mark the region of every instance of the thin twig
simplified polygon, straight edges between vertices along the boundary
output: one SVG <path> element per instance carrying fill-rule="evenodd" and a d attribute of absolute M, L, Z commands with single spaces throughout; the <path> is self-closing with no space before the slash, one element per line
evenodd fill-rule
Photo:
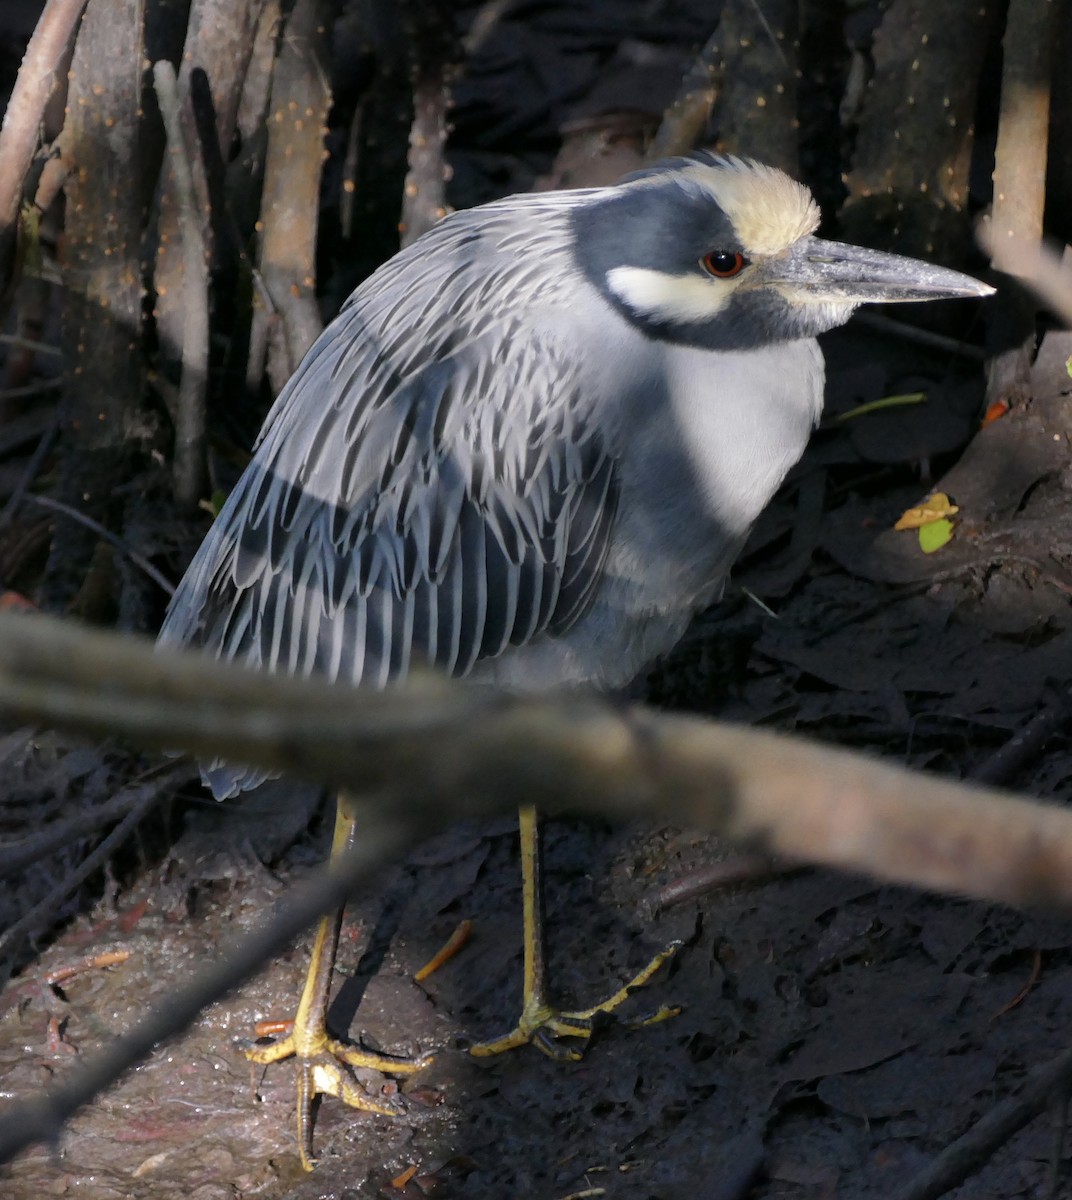
<path fill-rule="evenodd" d="M 130 792 L 142 794 L 131 798 L 127 814 L 120 822 L 76 868 L 65 873 L 62 881 L 0 936 L 0 961 L 10 955 L 33 928 L 91 875 L 108 861 L 133 830 L 172 787 L 173 778 L 188 777 L 189 768 L 181 766 Z"/>
<path fill-rule="evenodd" d="M 471 59 L 482 51 L 488 40 L 495 31 L 510 4 L 511 0 L 485 0 L 474 16 L 470 28 L 464 37 L 462 43 L 466 58 Z"/>
<path fill-rule="evenodd" d="M 16 399 L 20 399 L 36 397 L 60 390 L 63 386 L 63 380 L 55 378 L 53 379 L 41 379 L 29 384 L 0 389 L 0 402 Z"/>
<path fill-rule="evenodd" d="M 861 311 L 854 315 L 853 321 L 857 324 L 911 343 L 933 349 L 971 361 L 982 362 L 986 360 L 987 354 L 984 349 L 967 342 L 932 331 L 917 327 L 879 313 Z"/>
<path fill-rule="evenodd" d="M 24 498 L 39 506 L 56 512 L 83 525 L 121 551 L 170 597 L 174 594 L 175 588 L 170 582 L 148 559 L 131 547 L 122 539 L 93 518 L 62 502 L 49 497 L 28 494 Z"/>
<path fill-rule="evenodd" d="M 16 335 L 0 334 L 0 344 L 10 346 L 16 349 L 24 349 L 31 350 L 36 353 L 62 360 L 63 352 L 60 347 Z"/>
<path fill-rule="evenodd" d="M 0 529 L 13 519 L 26 497 L 29 490 L 41 469 L 59 433 L 60 423 L 58 416 L 53 419 L 49 427 L 44 430 L 19 479 L 17 484 L 0 515 Z"/>
<path fill-rule="evenodd" d="M 766 856 L 742 854 L 729 859 L 695 868 L 671 880 L 658 890 L 651 902 L 652 909 L 658 912 L 695 899 L 712 891 L 742 884 L 755 884 L 796 873 L 802 869 L 799 864 L 776 860 Z"/>
<path fill-rule="evenodd" d="M 173 175 L 182 239 L 184 292 L 183 303 L 184 312 L 181 378 L 178 409 L 175 415 L 174 473 L 176 498 L 189 510 L 195 508 L 204 491 L 206 455 L 206 395 L 209 355 L 208 272 L 202 223 L 198 213 L 190 153 L 185 141 L 175 69 L 168 61 L 162 60 L 153 65 L 153 78 L 167 139 L 167 152 Z"/>
<path fill-rule="evenodd" d="M 1058 700 L 1038 713 L 1003 745 L 989 756 L 970 776 L 975 782 L 992 785 L 1007 785 L 1022 766 L 1040 752 L 1048 740 L 1072 722 L 1072 696 L 1066 691 Z"/>
<path fill-rule="evenodd" d="M 948 1146 L 930 1165 L 893 1196 L 890 1200 L 936 1200 L 977 1171 L 1011 1137 L 1044 1110 L 1055 1092 L 1068 1085 L 1072 1077 L 1072 1048 L 1030 1073 L 1019 1095 L 998 1103 L 966 1133 Z"/>

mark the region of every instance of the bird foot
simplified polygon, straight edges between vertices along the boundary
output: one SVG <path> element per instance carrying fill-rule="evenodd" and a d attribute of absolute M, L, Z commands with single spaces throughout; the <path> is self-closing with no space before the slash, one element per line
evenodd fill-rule
<path fill-rule="evenodd" d="M 320 1095 L 330 1095 L 359 1110 L 381 1115 L 398 1115 L 399 1109 L 372 1099 L 351 1075 L 351 1068 L 367 1068 L 391 1075 L 410 1075 L 430 1064 L 435 1056 L 427 1056 L 417 1059 L 395 1058 L 368 1052 L 328 1037 L 325 1031 L 299 1038 L 293 1033 L 273 1044 L 246 1048 L 245 1055 L 251 1062 L 266 1065 L 294 1056 L 298 1067 L 298 1100 L 297 1109 L 299 1149 L 302 1166 L 310 1172 L 317 1163 L 312 1151 L 312 1112 L 314 1100 Z"/>
<path fill-rule="evenodd" d="M 489 1057 L 531 1043 L 549 1057 L 558 1061 L 580 1061 L 600 1017 L 611 1014 L 675 955 L 681 944 L 673 941 L 639 972 L 604 1002 L 583 1010 L 561 1011 L 553 1008 L 539 992 L 526 997 L 517 1027 L 502 1037 L 470 1046 L 470 1054 L 479 1057 Z M 634 1028 L 652 1025 L 677 1015 L 680 1011 L 679 1007 L 664 1005 L 648 1016 L 629 1023 Z M 565 1045 L 560 1039 L 581 1039 L 585 1044 L 580 1047 Z"/>

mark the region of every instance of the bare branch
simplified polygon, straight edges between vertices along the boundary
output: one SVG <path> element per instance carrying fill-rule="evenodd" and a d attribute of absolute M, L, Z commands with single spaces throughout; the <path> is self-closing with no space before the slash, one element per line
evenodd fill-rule
<path fill-rule="evenodd" d="M 1007 1099 L 996 1105 L 969 1130 L 953 1142 L 929 1165 L 893 1196 L 891 1200 L 938 1200 L 974 1173 L 1017 1132 L 1037 1116 L 1072 1084 L 1072 1049 L 1067 1049 L 1055 1059 L 1045 1063 L 1030 1073 L 1019 1095 Z"/>
<path fill-rule="evenodd" d="M 0 1119 L 0 1161 L 32 1141 L 53 1138 L 68 1115 L 280 949 L 319 913 L 339 903 L 357 878 L 393 857 L 415 836 L 436 830 L 449 819 L 532 801 L 625 817 L 654 812 L 680 824 L 724 833 L 756 849 L 872 873 L 881 877 L 1021 904 L 1044 902 L 1072 906 L 1072 815 L 1060 809 L 947 782 L 788 737 L 619 706 L 588 696 L 524 699 L 423 674 L 383 693 L 267 675 L 191 654 L 157 653 L 143 640 L 95 632 L 48 618 L 0 614 L 0 709 L 91 733 L 121 731 L 143 743 L 186 747 L 206 756 L 220 754 L 354 788 L 364 797 L 363 835 L 354 855 L 295 896 L 279 919 L 226 952 L 220 961 L 51 1096 L 20 1105 Z"/>
<path fill-rule="evenodd" d="M 22 497 L 41 507 L 58 513 L 92 531 L 126 555 L 131 561 L 169 597 L 174 594 L 175 588 L 167 578 L 143 555 L 122 538 L 110 531 L 99 522 L 69 505 L 46 496 L 26 495 Z"/>
<path fill-rule="evenodd" d="M 633 707 L 627 709 L 587 696 L 522 698 L 422 674 L 382 693 L 272 676 L 190 654 L 156 653 L 141 640 L 90 631 L 41 617 L 0 615 L 0 707 L 18 716 L 95 734 L 122 732 L 138 743 L 185 748 L 204 757 L 221 756 L 369 794 L 382 794 L 424 822 L 484 813 L 522 802 L 628 818 L 656 812 L 679 824 L 720 833 L 755 850 L 867 873 L 892 880 L 1015 904 L 1072 905 L 1072 814 L 1047 806 L 937 779 L 854 754 L 782 736 Z"/>
<path fill-rule="evenodd" d="M 1072 327 L 1072 255 L 1066 250 L 1064 257 L 1037 239 L 1024 239 L 1015 235 L 996 238 L 991 224 L 981 224 L 978 231 L 979 243 L 991 255 L 994 267 L 1007 274 L 1015 274 L 1023 284 L 1035 291 L 1063 322 Z"/>

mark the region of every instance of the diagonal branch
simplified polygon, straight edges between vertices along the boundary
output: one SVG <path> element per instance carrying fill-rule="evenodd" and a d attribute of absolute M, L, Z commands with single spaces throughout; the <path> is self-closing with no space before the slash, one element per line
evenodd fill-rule
<path fill-rule="evenodd" d="M 240 943 L 59 1089 L 0 1117 L 0 1162 L 31 1142 L 52 1139 L 74 1111 L 263 963 L 317 915 L 337 905 L 360 877 L 450 819 L 532 802 L 625 817 L 657 812 L 668 820 L 725 834 L 756 848 L 907 882 L 1011 902 L 1072 905 L 1072 815 L 1057 808 L 940 780 L 801 740 L 577 696 L 524 699 L 423 674 L 381 693 L 257 673 L 190 653 L 157 653 L 142 639 L 93 632 L 45 617 L 0 615 L 0 710 L 90 733 L 121 732 L 142 743 L 185 747 L 207 757 L 218 754 L 352 788 L 364 796 L 363 838 L 351 857 L 323 874 L 266 927 Z"/>
<path fill-rule="evenodd" d="M 383 693 L 267 675 L 188 653 L 157 653 L 143 640 L 90 631 L 39 616 L 0 614 L 0 710 L 96 735 L 119 732 L 142 744 L 185 748 L 203 757 L 219 756 L 346 788 L 412 815 L 422 825 L 528 803 L 627 818 L 656 813 L 670 821 L 722 834 L 755 850 L 865 872 L 886 879 L 1011 903 L 1072 906 L 1072 813 L 985 789 L 970 788 L 804 740 L 575 695 L 523 698 L 421 674 Z"/>

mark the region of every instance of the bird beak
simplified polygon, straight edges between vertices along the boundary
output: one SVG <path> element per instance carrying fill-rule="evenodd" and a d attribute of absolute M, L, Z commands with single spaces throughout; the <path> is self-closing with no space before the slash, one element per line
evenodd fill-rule
<path fill-rule="evenodd" d="M 796 243 L 785 258 L 772 263 L 773 282 L 798 302 L 823 303 L 914 302 L 948 298 L 990 296 L 996 289 L 965 274 L 907 257 L 809 236 Z"/>

